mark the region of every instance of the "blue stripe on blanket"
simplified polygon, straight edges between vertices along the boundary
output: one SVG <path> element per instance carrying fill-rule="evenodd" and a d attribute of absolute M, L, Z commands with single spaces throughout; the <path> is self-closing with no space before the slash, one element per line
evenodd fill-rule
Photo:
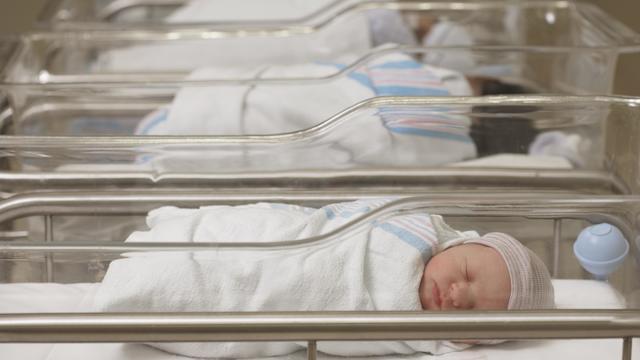
<path fill-rule="evenodd" d="M 352 202 L 332 204 L 324 207 L 322 209 L 325 213 L 327 219 L 331 220 L 337 217 L 339 217 L 347 219 L 357 214 L 364 214 L 377 208 L 394 199 L 392 198 L 377 198 L 375 199 L 359 200 Z"/>
<path fill-rule="evenodd" d="M 419 128 L 399 127 L 387 127 L 391 132 L 401 134 L 412 135 L 437 138 L 441 139 L 457 141 L 467 143 L 473 143 L 469 136 L 451 133 L 428 130 Z"/>
<path fill-rule="evenodd" d="M 347 77 L 372 90 L 378 96 L 446 96 L 451 95 L 447 89 L 420 86 L 420 87 L 396 85 L 384 85 L 378 86 L 369 74 L 363 73 L 359 71 L 348 73 Z M 372 66 L 368 69 L 403 70 L 422 69 L 424 65 L 412 60 L 403 60 L 399 61 L 392 61 Z M 340 70 L 344 69 L 346 65 L 338 63 L 316 62 L 316 64 L 335 67 Z M 425 70 L 423 75 L 432 78 L 436 78 L 433 74 Z M 404 78 L 400 77 L 397 81 L 399 84 L 402 83 Z M 416 76 L 413 74 L 403 76 L 410 76 L 411 80 Z"/>
<path fill-rule="evenodd" d="M 288 210 L 299 211 L 305 214 L 311 214 L 317 210 L 313 208 L 309 208 L 291 204 L 273 203 L 269 203 L 269 207 L 273 209 L 284 210 Z"/>
<path fill-rule="evenodd" d="M 358 82 L 362 85 L 372 90 L 374 90 L 374 85 L 371 81 L 370 77 L 363 73 L 355 72 L 350 74 L 349 73 L 348 77 Z"/>
<path fill-rule="evenodd" d="M 366 74 L 361 72 L 351 72 L 347 74 L 347 77 L 359 83 L 369 89 L 374 90 L 374 86 L 371 81 L 370 77 Z M 319 61 L 314 62 L 319 65 L 329 66 L 337 68 L 339 70 L 343 70 L 347 66 L 339 63 L 334 63 Z"/>
<path fill-rule="evenodd" d="M 413 60 L 400 60 L 398 61 L 392 61 L 383 63 L 376 65 L 370 67 L 373 69 L 421 69 L 424 65 Z"/>
<path fill-rule="evenodd" d="M 430 88 L 421 87 L 401 86 L 375 86 L 375 90 L 377 95 L 382 96 L 446 96 L 450 95 L 446 89 Z"/>
<path fill-rule="evenodd" d="M 324 207 L 325 214 L 330 221 L 336 217 L 347 218 L 351 217 L 357 214 L 363 214 L 368 212 L 372 209 L 369 207 L 364 207 L 352 210 L 340 210 L 339 208 L 337 212 L 333 209 L 329 207 Z"/>
<path fill-rule="evenodd" d="M 377 225 L 381 229 L 395 236 L 401 240 L 419 251 L 421 255 L 423 262 L 427 262 L 431 258 L 432 254 L 432 249 L 430 245 L 423 239 L 416 235 L 400 227 L 393 225 L 389 223 L 382 223 Z"/>
<path fill-rule="evenodd" d="M 136 164 L 144 164 L 150 161 L 153 157 L 150 155 L 142 155 L 136 159 Z"/>
<path fill-rule="evenodd" d="M 429 115 L 448 118 L 457 119 L 463 118 L 466 119 L 464 111 L 459 111 L 453 108 L 444 106 L 430 106 L 427 108 L 414 108 L 406 107 L 408 108 L 399 109 L 391 107 L 380 107 L 379 112 L 383 114 L 388 113 L 391 115 L 410 115 L 417 116 L 422 115 L 424 116 Z"/>
<path fill-rule="evenodd" d="M 167 107 L 162 109 L 158 110 L 156 115 L 140 130 L 139 134 L 144 135 L 148 134 L 150 130 L 159 124 L 167 120 L 168 118 L 168 111 Z"/>
<path fill-rule="evenodd" d="M 327 207 L 324 207 L 323 209 L 327 218 L 327 219 L 332 220 L 334 217 L 335 219 L 335 214 L 333 210 Z"/>

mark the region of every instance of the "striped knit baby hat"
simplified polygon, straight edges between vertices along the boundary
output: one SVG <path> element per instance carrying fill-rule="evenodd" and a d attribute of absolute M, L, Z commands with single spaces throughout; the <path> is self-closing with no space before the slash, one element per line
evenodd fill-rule
<path fill-rule="evenodd" d="M 511 292 L 508 304 L 508 309 L 549 309 L 554 307 L 554 292 L 550 275 L 545 265 L 539 257 L 524 246 L 519 241 L 508 235 L 503 233 L 493 232 L 478 238 L 468 239 L 462 243 L 467 244 L 474 243 L 484 245 L 495 249 L 502 257 L 506 263 L 510 277 L 511 287 Z"/>

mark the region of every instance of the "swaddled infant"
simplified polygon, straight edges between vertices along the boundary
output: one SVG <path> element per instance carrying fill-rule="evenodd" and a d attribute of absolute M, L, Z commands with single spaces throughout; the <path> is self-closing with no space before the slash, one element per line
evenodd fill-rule
<path fill-rule="evenodd" d="M 450 243 L 445 245 L 447 249 L 437 254 L 426 264 L 420 287 L 420 298 L 423 309 L 434 310 L 475 309 L 479 310 L 504 309 L 541 309 L 553 307 L 553 290 L 547 269 L 539 258 L 511 236 L 501 233 L 490 233 L 481 237 L 464 240 L 459 245 Z"/>
<path fill-rule="evenodd" d="M 424 212 L 390 212 L 383 209 L 374 216 L 372 212 L 389 203 L 388 198 L 335 204 L 316 209 L 284 204 L 256 204 L 240 206 L 215 206 L 196 209 L 161 208 L 150 212 L 147 221 L 150 231 L 132 233 L 127 242 L 269 242 L 308 238 L 324 234 L 332 235 L 301 246 L 292 241 L 286 246 L 188 252 L 160 252 L 140 253 L 112 262 L 96 295 L 96 311 L 141 312 L 176 311 L 370 311 L 389 310 L 404 311 L 466 309 L 517 309 L 548 308 L 553 306 L 553 293 L 548 272 L 540 260 L 517 241 L 506 234 L 492 233 L 481 236 L 473 231 L 460 232 L 450 228 L 439 215 L 431 215 Z M 304 349 L 305 343 L 286 342 L 274 343 L 155 343 L 150 345 L 173 353 L 190 356 L 235 358 L 284 355 Z M 438 354 L 459 350 L 465 346 L 438 341 L 390 341 L 384 342 L 319 342 L 318 350 L 325 353 L 346 356 L 425 353 Z"/>

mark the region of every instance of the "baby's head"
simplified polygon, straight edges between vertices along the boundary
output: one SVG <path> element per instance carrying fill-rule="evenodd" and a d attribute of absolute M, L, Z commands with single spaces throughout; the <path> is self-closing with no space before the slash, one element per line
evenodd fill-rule
<path fill-rule="evenodd" d="M 548 271 L 543 263 L 536 255 L 510 236 L 502 233 L 489 233 L 482 237 L 466 240 L 462 244 L 452 246 L 437 254 L 426 264 L 419 291 L 420 299 L 423 309 L 433 310 L 510 309 L 545 309 L 554 307 L 553 289 Z"/>

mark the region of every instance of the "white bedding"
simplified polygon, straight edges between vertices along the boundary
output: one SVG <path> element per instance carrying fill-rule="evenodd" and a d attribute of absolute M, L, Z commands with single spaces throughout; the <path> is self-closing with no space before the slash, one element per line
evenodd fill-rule
<path fill-rule="evenodd" d="M 477 346 L 468 350 L 437 356 L 438 359 L 449 360 L 504 360 L 517 358 L 522 360 L 555 359 L 561 358 L 565 360 L 575 359 L 586 360 L 615 359 L 621 356 L 622 343 L 621 339 L 598 339 L 596 340 L 559 340 L 517 341 L 491 346 Z M 0 353 L 3 360 L 23 359 L 28 360 L 83 360 L 89 358 L 96 360 L 114 360 L 119 359 L 130 360 L 149 359 L 158 360 L 181 359 L 185 358 L 160 351 L 144 345 L 132 344 L 0 344 Z M 51 312 L 68 312 L 83 311 L 83 307 L 93 296 L 95 284 L 1 284 L 0 289 L 0 313 Z M 607 283 L 590 280 L 554 280 L 556 303 L 559 308 L 624 308 L 624 298 Z M 429 355 L 413 355 L 409 356 L 385 357 L 383 359 L 397 359 L 408 360 L 437 358 Z M 633 353 L 635 359 L 640 355 L 640 343 L 634 340 Z M 305 354 L 300 352 L 281 359 L 305 359 Z M 330 358 L 320 354 L 319 358 Z"/>

